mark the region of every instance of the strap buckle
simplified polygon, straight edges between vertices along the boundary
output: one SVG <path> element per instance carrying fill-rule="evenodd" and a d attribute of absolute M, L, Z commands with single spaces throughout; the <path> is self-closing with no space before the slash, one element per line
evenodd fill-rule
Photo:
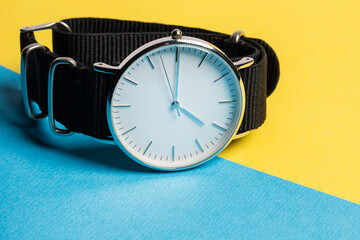
<path fill-rule="evenodd" d="M 57 57 L 51 64 L 49 68 L 48 85 L 48 112 L 49 126 L 52 132 L 57 135 L 65 136 L 69 136 L 73 134 L 74 133 L 67 129 L 61 129 L 56 126 L 55 122 L 53 104 L 53 98 L 54 78 L 54 74 L 57 66 L 66 64 L 70 64 L 74 67 L 76 67 L 76 63 L 72 58 L 66 57 Z"/>
<path fill-rule="evenodd" d="M 65 23 L 61 21 L 57 21 L 59 22 L 54 22 L 37 25 L 29 26 L 20 28 L 20 32 L 23 33 L 28 32 L 32 32 L 42 30 L 50 29 L 59 31 L 72 32 L 71 28 Z"/>
<path fill-rule="evenodd" d="M 36 50 L 40 50 L 45 51 L 45 47 L 43 45 L 36 43 L 34 43 L 29 45 L 24 48 L 21 54 L 21 81 L 22 91 L 23 101 L 26 113 L 28 117 L 33 119 L 35 120 L 39 120 L 47 116 L 42 112 L 35 114 L 31 106 L 32 101 L 29 97 L 29 90 L 27 73 L 28 71 L 28 61 L 30 54 L 34 52 Z"/>
<path fill-rule="evenodd" d="M 37 50 L 45 51 L 46 47 L 38 43 L 34 43 L 27 46 L 22 50 L 21 57 L 21 75 L 22 95 L 26 113 L 29 118 L 36 120 L 43 119 L 47 115 L 42 112 L 36 114 L 32 108 L 32 101 L 29 97 L 29 93 L 28 78 L 27 74 L 28 70 L 28 60 L 30 55 Z M 59 21 L 61 22 L 55 22 L 32 26 L 20 28 L 20 32 L 23 33 L 37 31 L 41 30 L 50 29 L 61 31 L 71 32 L 70 27 L 66 23 Z"/>

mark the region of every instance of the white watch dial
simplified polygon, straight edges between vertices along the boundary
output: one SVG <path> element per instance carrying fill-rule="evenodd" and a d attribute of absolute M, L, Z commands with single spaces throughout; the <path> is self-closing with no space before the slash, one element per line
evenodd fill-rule
<path fill-rule="evenodd" d="M 114 138 L 123 151 L 137 161 L 149 167 L 166 170 L 182 169 L 195 166 L 214 156 L 225 147 L 239 126 L 244 109 L 244 91 L 235 68 L 226 59 L 216 52 L 199 45 L 184 43 L 176 43 L 159 47 L 145 53 L 130 64 L 123 72 L 115 88 L 111 99 L 109 113 L 109 121 Z"/>

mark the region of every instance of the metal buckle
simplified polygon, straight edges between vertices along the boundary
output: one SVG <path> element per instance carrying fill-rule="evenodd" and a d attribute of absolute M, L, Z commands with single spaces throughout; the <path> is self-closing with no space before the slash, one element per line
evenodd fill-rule
<path fill-rule="evenodd" d="M 61 21 L 57 21 L 59 22 L 54 22 L 37 25 L 36 25 L 25 27 L 20 28 L 20 32 L 24 33 L 25 32 L 32 32 L 42 30 L 50 29 L 60 31 L 71 32 L 71 28 L 65 23 Z"/>
<path fill-rule="evenodd" d="M 34 43 L 29 45 L 24 48 L 21 54 L 21 79 L 22 91 L 23 101 L 25 108 L 26 113 L 28 117 L 33 119 L 35 120 L 39 120 L 47 116 L 43 112 L 36 114 L 34 112 L 31 106 L 31 100 L 29 97 L 29 87 L 27 83 L 27 72 L 28 66 L 27 64 L 30 53 L 34 52 L 34 50 L 39 50 L 37 49 L 45 50 L 45 48 L 42 44 Z"/>
<path fill-rule="evenodd" d="M 43 112 L 35 114 L 31 106 L 32 101 L 29 97 L 29 90 L 27 72 L 28 64 L 27 64 L 30 54 L 36 50 L 43 50 L 47 49 L 42 45 L 38 43 L 34 43 L 29 45 L 24 48 L 21 54 L 21 80 L 23 100 L 26 113 L 28 117 L 37 120 L 47 117 Z M 71 32 L 70 27 L 66 23 L 59 21 L 61 22 L 55 22 L 32 26 L 20 28 L 20 32 L 23 33 L 37 31 L 41 30 L 50 29 L 61 31 Z"/>
<path fill-rule="evenodd" d="M 57 128 L 55 122 L 53 108 L 53 94 L 54 78 L 54 74 L 57 66 L 59 65 L 70 64 L 75 67 L 77 65 L 75 61 L 71 58 L 67 57 L 59 57 L 54 60 L 51 64 L 49 69 L 48 86 L 48 113 L 49 125 L 52 132 L 57 135 L 64 136 L 69 136 L 73 134 L 70 130 Z"/>

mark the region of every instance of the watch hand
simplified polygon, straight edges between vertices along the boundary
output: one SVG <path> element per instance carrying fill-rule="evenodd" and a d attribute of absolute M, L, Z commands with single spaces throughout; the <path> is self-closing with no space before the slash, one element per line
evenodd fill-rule
<path fill-rule="evenodd" d="M 163 69 L 165 73 L 169 88 L 174 102 L 175 103 L 176 101 L 174 96 L 173 93 L 170 83 L 166 69 L 161 55 L 160 54 L 160 58 L 162 63 Z M 178 108 L 176 104 L 175 106 L 175 107 L 177 111 L 179 117 L 180 115 L 180 113 Z"/>
<path fill-rule="evenodd" d="M 176 51 L 176 60 L 175 58 L 176 64 L 176 81 L 175 96 L 176 102 L 178 98 L 178 89 L 179 73 L 179 64 L 180 56 L 179 49 L 177 46 Z"/>
<path fill-rule="evenodd" d="M 193 114 L 186 109 L 180 106 L 177 107 L 187 116 L 194 121 L 200 125 L 205 125 L 205 123 L 203 122 Z"/>

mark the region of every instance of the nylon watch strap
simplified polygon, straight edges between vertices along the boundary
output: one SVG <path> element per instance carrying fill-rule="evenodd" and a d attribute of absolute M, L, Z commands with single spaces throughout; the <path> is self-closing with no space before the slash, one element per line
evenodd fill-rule
<path fill-rule="evenodd" d="M 264 123 L 266 115 L 266 98 L 275 90 L 279 77 L 279 61 L 273 49 L 261 39 L 242 37 L 237 43 L 229 41 L 230 35 L 194 28 L 170 25 L 110 19 L 88 18 L 75 18 L 63 20 L 71 29 L 72 33 L 59 29 L 53 31 L 53 53 L 47 48 L 36 50 L 29 56 L 27 69 L 29 97 L 38 104 L 41 111 L 46 115 L 48 111 L 48 76 L 50 64 L 58 57 L 69 57 L 77 61 L 77 66 L 65 65 L 59 66 L 54 76 L 54 118 L 71 131 L 85 134 L 100 139 L 106 139 L 111 136 L 106 117 L 106 105 L 108 94 L 114 88 L 119 76 L 98 73 L 92 69 L 92 64 L 96 62 L 105 62 L 111 65 L 117 65 L 135 49 L 148 42 L 169 35 L 174 28 L 178 28 L 186 35 L 202 39 L 211 43 L 219 48 L 234 62 L 246 56 L 254 58 L 254 65 L 239 71 L 244 82 L 246 97 L 246 104 L 244 117 L 238 133 L 242 133 L 257 128 Z M 37 42 L 33 32 L 20 33 L 21 49 L 29 45 Z"/>

